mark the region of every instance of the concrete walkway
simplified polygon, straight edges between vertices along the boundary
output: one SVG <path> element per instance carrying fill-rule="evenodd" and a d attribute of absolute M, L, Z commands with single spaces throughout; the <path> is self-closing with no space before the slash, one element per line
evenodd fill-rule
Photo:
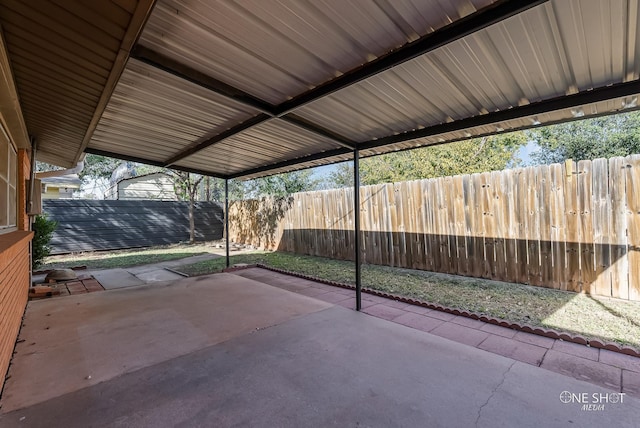
<path fill-rule="evenodd" d="M 507 328 L 460 316 L 450 314 L 363 293 L 362 300 L 363 312 L 376 317 L 391 321 L 522 362 L 566 375 L 633 396 L 640 397 L 640 359 L 632 356 L 540 336 Z M 355 295 L 354 291 L 303 279 L 259 268 L 252 268 L 234 272 L 238 275 L 331 303 L 350 308 L 355 308 Z"/>
<path fill-rule="evenodd" d="M 169 270 L 176 267 L 222 257 L 219 255 L 209 253 L 175 260 L 137 266 L 126 268 L 120 268 L 97 270 L 91 270 L 81 271 L 85 275 L 93 275 L 106 290 L 137 286 L 146 284 L 176 281 L 184 278 L 183 276 Z"/>

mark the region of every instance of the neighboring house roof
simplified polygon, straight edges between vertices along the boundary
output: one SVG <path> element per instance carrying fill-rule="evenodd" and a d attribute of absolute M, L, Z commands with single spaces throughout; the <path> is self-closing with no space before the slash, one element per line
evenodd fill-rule
<path fill-rule="evenodd" d="M 46 177 L 41 179 L 41 182 L 49 186 L 65 187 L 70 188 L 80 188 L 82 184 L 81 180 L 77 174 L 72 174 L 68 175 L 55 177 Z"/>
<path fill-rule="evenodd" d="M 119 184 L 126 181 L 134 181 L 139 180 L 145 178 L 168 178 L 170 177 L 166 174 L 161 172 L 152 172 L 154 173 L 149 173 L 135 176 L 131 177 L 121 178 L 123 179 L 118 180 L 116 184 Z"/>

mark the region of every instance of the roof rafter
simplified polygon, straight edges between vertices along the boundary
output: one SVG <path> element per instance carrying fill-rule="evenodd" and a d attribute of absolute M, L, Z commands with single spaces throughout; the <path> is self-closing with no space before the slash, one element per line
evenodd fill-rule
<path fill-rule="evenodd" d="M 125 155 L 97 149 L 86 148 L 85 153 L 103 156 L 134 162 L 141 163 L 163 168 L 167 166 L 162 162 L 156 161 L 148 159 Z M 216 174 L 206 171 L 191 168 L 176 166 L 172 166 L 171 169 L 207 176 L 224 179 L 227 176 L 220 174 Z"/>

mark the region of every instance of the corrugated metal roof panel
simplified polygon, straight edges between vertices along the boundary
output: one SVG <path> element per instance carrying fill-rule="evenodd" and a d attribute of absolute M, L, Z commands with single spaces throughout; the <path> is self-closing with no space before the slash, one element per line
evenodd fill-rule
<path fill-rule="evenodd" d="M 491 0 L 447 0 L 435 2 L 413 1 L 382 1 L 362 3 L 346 1 L 325 0 L 316 2 L 247 0 L 231 2 L 159 0 L 139 43 L 271 103 L 279 103 L 371 60 L 491 3 Z"/>
<path fill-rule="evenodd" d="M 411 140 L 393 144 L 383 147 L 361 150 L 361 157 L 378 155 L 384 153 L 438 144 L 446 142 L 463 140 L 498 133 L 507 132 L 558 123 L 606 114 L 627 112 L 638 108 L 637 106 L 631 107 L 625 107 L 634 104 L 634 97 L 637 103 L 638 95 L 629 97 L 618 98 L 596 103 L 586 104 L 575 108 L 558 110 L 545 113 L 501 122 L 497 122 L 493 124 L 464 129 L 458 131 L 433 135 L 428 137 Z"/>
<path fill-rule="evenodd" d="M 340 146 L 332 140 L 308 132 L 280 119 L 272 119 L 215 145 L 203 150 L 176 163 L 179 166 L 202 170 L 210 170 L 217 174 L 228 175 L 238 173 L 245 170 L 284 160 L 300 157 L 318 152 L 339 148 Z M 215 160 L 222 160 L 217 164 Z"/>
<path fill-rule="evenodd" d="M 612 0 L 610 8 L 602 6 L 599 0 L 568 0 L 551 2 L 529 10 L 329 96 L 300 109 L 295 113 L 357 141 L 361 141 L 485 113 L 575 92 L 625 81 L 632 64 L 635 57 L 613 56 L 619 48 L 635 41 L 637 34 L 612 29 L 627 27 L 626 0 Z M 572 25 L 580 30 L 570 38 L 562 36 Z"/>
<path fill-rule="evenodd" d="M 150 160 L 162 162 L 190 146 L 223 131 L 235 123 L 249 118 L 258 112 L 252 109 L 226 99 L 197 85 L 180 79 L 172 75 L 135 60 L 131 58 L 118 84 L 89 144 L 89 149 L 111 152 L 140 157 L 141 153 Z"/>

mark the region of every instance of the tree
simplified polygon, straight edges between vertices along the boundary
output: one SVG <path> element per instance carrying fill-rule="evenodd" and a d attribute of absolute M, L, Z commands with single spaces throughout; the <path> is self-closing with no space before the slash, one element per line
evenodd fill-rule
<path fill-rule="evenodd" d="M 167 169 L 164 173 L 172 179 L 176 196 L 181 200 L 188 202 L 189 223 L 190 229 L 189 242 L 193 244 L 195 241 L 195 218 L 194 214 L 195 202 L 197 198 L 198 187 L 204 178 L 204 176 L 182 171 Z"/>
<path fill-rule="evenodd" d="M 540 149 L 531 155 L 533 161 L 537 164 L 559 163 L 569 159 L 577 161 L 628 155 L 640 152 L 640 112 L 627 113 L 582 120 L 535 129 L 527 131 L 528 138 L 537 143 Z"/>
<path fill-rule="evenodd" d="M 362 159 L 360 163 L 360 171 L 361 183 L 365 185 L 421 179 L 462 174 L 469 174 L 504 169 L 509 166 L 518 164 L 520 160 L 516 158 L 517 150 L 526 144 L 526 138 L 524 132 L 515 132 L 505 134 L 475 139 L 381 155 Z M 349 163 L 339 164 L 335 171 L 330 174 L 330 181 L 337 187 L 353 186 L 353 166 Z"/>
<path fill-rule="evenodd" d="M 79 174 L 79 178 L 85 183 L 93 179 L 110 179 L 113 172 L 118 166 L 124 162 L 124 161 L 117 159 L 99 155 L 87 154 L 84 160 L 84 168 Z"/>
<path fill-rule="evenodd" d="M 310 169 L 269 176 L 246 181 L 244 186 L 244 198 L 257 198 L 266 196 L 283 197 L 298 192 L 316 190 L 319 181 L 313 178 L 313 172 Z"/>

